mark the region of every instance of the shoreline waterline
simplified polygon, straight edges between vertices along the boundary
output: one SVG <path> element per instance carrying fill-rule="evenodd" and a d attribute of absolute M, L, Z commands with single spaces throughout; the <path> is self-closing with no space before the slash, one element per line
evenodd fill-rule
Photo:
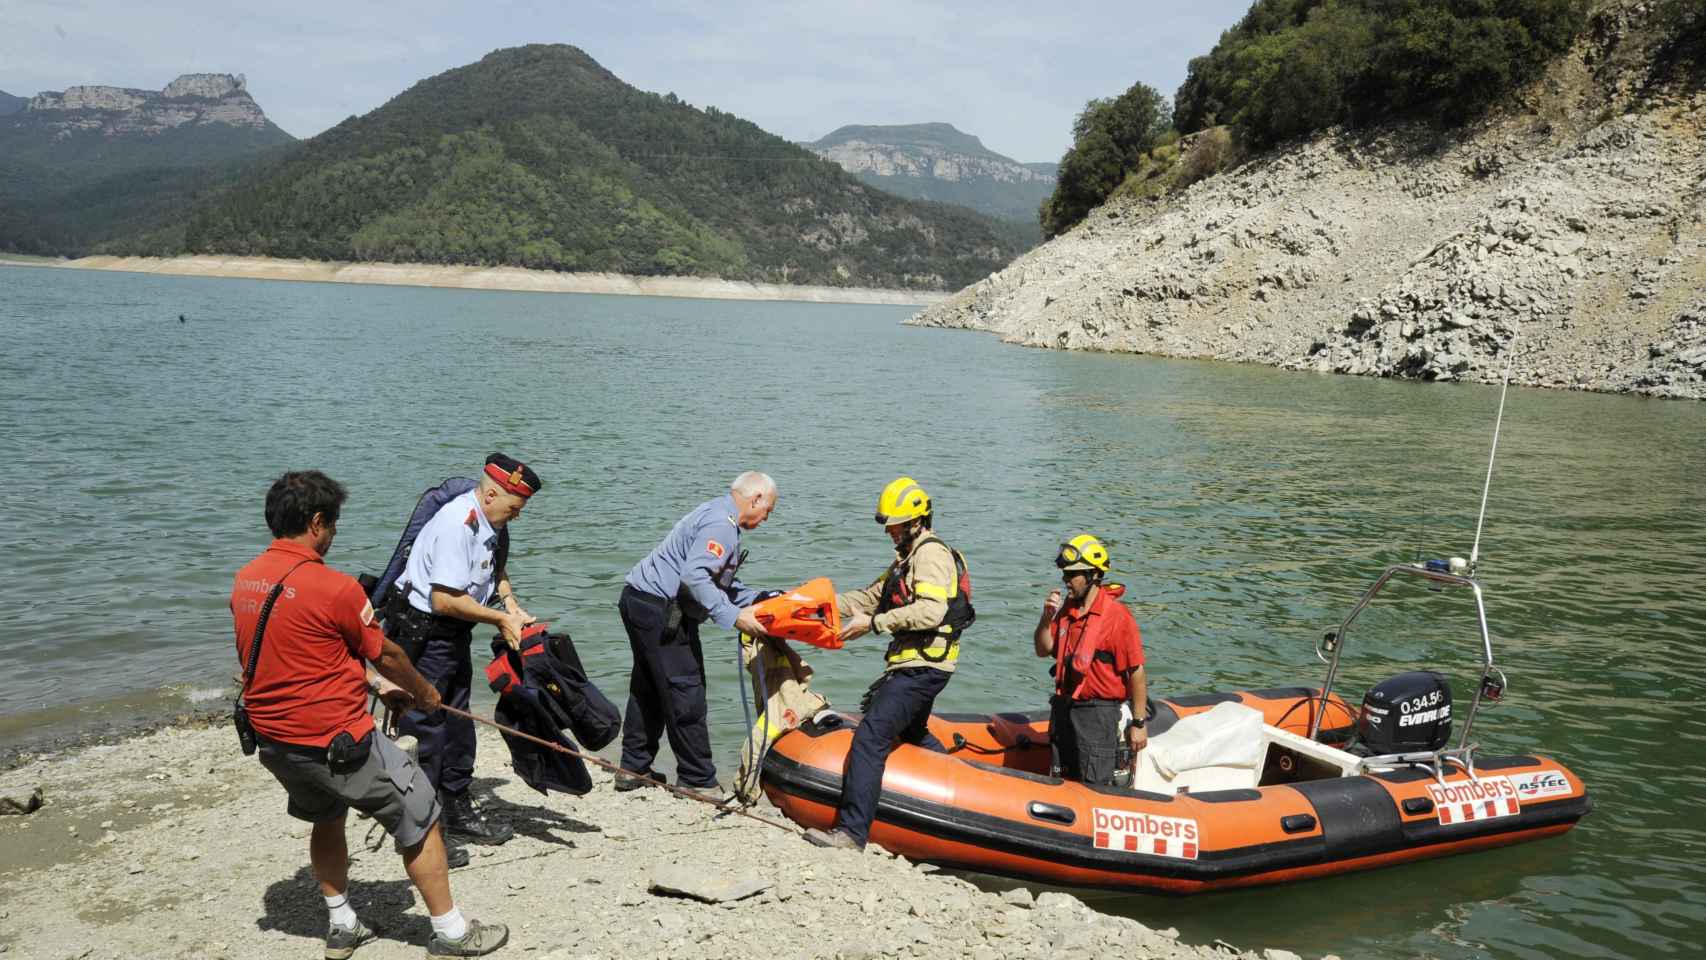
<path fill-rule="evenodd" d="M 63 260 L 0 257 L 0 266 L 29 266 L 194 277 L 203 277 L 526 292 L 622 295 L 722 300 L 781 301 L 889 305 L 928 305 L 946 299 L 951 293 L 891 289 L 774 284 L 680 276 L 640 276 L 611 273 L 570 273 L 505 266 L 494 267 L 374 262 L 365 263 L 199 255 L 169 258 L 100 256 Z"/>

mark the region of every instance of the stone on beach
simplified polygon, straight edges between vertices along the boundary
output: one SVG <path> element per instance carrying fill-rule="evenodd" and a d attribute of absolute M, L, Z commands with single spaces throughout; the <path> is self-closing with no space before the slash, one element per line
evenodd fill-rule
<path fill-rule="evenodd" d="M 648 887 L 649 891 L 656 895 L 682 896 L 708 903 L 718 903 L 741 900 L 755 895 L 772 887 L 772 881 L 757 877 L 708 874 L 703 870 L 677 864 L 654 866 Z"/>
<path fill-rule="evenodd" d="M 1016 887 L 1003 892 L 1001 896 L 1002 901 L 1008 904 L 1027 908 L 1033 905 L 1034 899 L 1030 889 L 1023 887 Z"/>
<path fill-rule="evenodd" d="M 27 815 L 33 813 L 43 805 L 43 789 L 37 786 L 6 789 L 0 796 L 0 816 L 11 815 Z"/>

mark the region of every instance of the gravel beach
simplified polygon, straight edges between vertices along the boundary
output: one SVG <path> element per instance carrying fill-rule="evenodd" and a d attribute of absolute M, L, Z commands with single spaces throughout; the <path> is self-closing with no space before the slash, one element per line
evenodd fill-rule
<path fill-rule="evenodd" d="M 1018 957 L 1291 958 L 1289 952 L 1181 945 L 1174 932 L 1095 912 L 1069 894 L 1015 888 L 999 893 L 870 847 L 864 854 L 816 849 L 790 833 L 652 789 L 618 795 L 604 771 L 594 769 L 595 790 L 585 797 L 541 796 L 515 778 L 496 732 L 483 727 L 475 787 L 490 814 L 515 826 L 516 838 L 502 847 L 472 847 L 473 863 L 452 873 L 452 889 L 465 915 L 511 925 L 511 942 L 494 956 L 541 958 L 613 957 L 730 958 Z M 0 775 L 0 799 L 40 788 L 46 802 L 32 814 L 0 816 L 0 956 L 87 960 L 158 958 L 319 958 L 327 916 L 307 864 L 307 825 L 285 816 L 283 791 L 253 758 L 242 757 L 226 722 L 172 725 L 122 741 L 29 758 Z M 373 824 L 350 818 L 351 903 L 381 938 L 356 952 L 367 960 L 422 956 L 430 930 L 427 916 L 387 838 Z M 745 897 L 715 904 L 654 891 L 654 882 L 708 884 Z"/>

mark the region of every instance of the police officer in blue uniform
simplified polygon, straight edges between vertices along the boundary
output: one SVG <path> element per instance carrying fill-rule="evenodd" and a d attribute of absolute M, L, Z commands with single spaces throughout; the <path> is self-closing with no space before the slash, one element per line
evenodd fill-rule
<path fill-rule="evenodd" d="M 628 790 L 666 779 L 651 769 L 663 733 L 667 731 L 681 786 L 721 800 L 708 736 L 704 663 L 698 625 L 706 620 L 756 636 L 764 634 L 750 607 L 761 595 L 738 580 L 737 573 L 743 554 L 740 545 L 742 531 L 755 529 L 768 518 L 777 501 L 776 485 L 768 475 L 750 470 L 735 479 L 729 493 L 700 505 L 679 521 L 661 543 L 629 571 L 618 604 L 634 657 L 625 717 L 621 767 L 640 776 L 618 776 L 615 789 Z"/>
<path fill-rule="evenodd" d="M 514 520 L 542 483 L 532 468 L 499 452 L 488 457 L 476 487 L 444 505 L 420 530 L 393 596 L 402 598 L 386 616 L 387 632 L 410 656 L 417 670 L 438 689 L 444 704 L 467 711 L 472 683 L 471 643 L 475 624 L 492 624 L 512 647 L 518 647 L 521 629 L 533 619 L 519 604 L 497 555 L 498 531 Z M 468 794 L 474 768 L 476 739 L 473 721 L 443 712 L 430 715 L 411 710 L 403 718 L 398 729 L 419 739 L 419 762 L 443 799 L 443 824 L 451 835 L 479 844 L 502 844 L 513 836 L 512 828 L 486 820 L 474 806 Z M 488 605 L 496 597 L 502 608 Z"/>

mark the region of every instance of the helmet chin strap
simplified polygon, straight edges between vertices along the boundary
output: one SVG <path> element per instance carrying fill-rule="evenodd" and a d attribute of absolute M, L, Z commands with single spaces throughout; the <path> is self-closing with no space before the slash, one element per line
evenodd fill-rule
<path fill-rule="evenodd" d="M 909 552 L 918 537 L 926 527 L 925 518 L 918 518 L 907 523 L 901 542 L 897 545 L 903 553 Z"/>

